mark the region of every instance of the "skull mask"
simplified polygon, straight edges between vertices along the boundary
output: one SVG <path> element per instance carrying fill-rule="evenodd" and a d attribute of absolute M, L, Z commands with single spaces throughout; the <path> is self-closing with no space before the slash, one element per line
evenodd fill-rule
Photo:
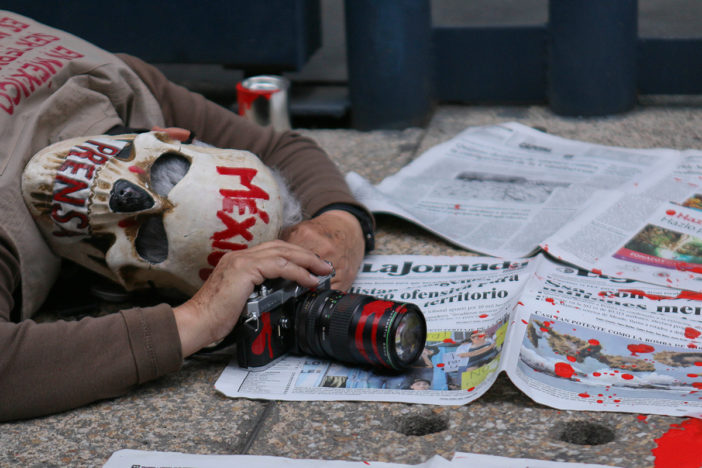
<path fill-rule="evenodd" d="M 166 133 L 149 132 L 136 135 L 102 136 L 77 138 L 53 144 L 36 154 L 25 168 L 22 185 L 25 202 L 55 252 L 113 280 L 129 290 L 152 286 L 177 289 L 190 295 L 199 288 L 226 251 L 244 249 L 259 243 L 277 238 L 281 228 L 282 203 L 277 179 L 257 157 L 247 152 L 183 144 L 170 138 Z"/>

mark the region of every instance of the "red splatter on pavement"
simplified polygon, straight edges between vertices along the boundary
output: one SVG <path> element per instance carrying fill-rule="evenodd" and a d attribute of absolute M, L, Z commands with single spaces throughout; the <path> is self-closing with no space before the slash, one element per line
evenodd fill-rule
<path fill-rule="evenodd" d="M 654 465 L 655 468 L 699 468 L 702 464 L 702 450 L 699 449 L 702 444 L 702 420 L 693 418 L 688 418 L 680 424 L 672 424 L 669 430 L 659 438 L 654 440 L 658 446 L 651 451 L 655 458 Z"/>
<path fill-rule="evenodd" d="M 472 392 L 475 388 L 476 387 L 471 387 L 467 389 L 468 392 Z"/>
<path fill-rule="evenodd" d="M 579 397 L 584 398 L 589 398 L 590 396 L 589 394 L 585 393 L 582 393 L 578 394 Z"/>
<path fill-rule="evenodd" d="M 592 269 L 592 273 L 599 275 L 602 275 L 602 271 L 599 269 Z"/>
<path fill-rule="evenodd" d="M 702 382 L 693 382 L 692 385 L 693 387 L 698 389 L 702 389 Z"/>
<path fill-rule="evenodd" d="M 576 362 L 576 358 L 573 356 L 566 356 L 566 359 L 571 362 Z"/>
<path fill-rule="evenodd" d="M 686 327 L 685 330 L 685 337 L 691 339 L 695 339 L 699 337 L 702 333 L 698 330 L 694 328 L 690 327 Z"/>
<path fill-rule="evenodd" d="M 481 314 L 480 313 L 479 318 L 487 318 L 488 316 L 488 314 Z"/>
<path fill-rule="evenodd" d="M 702 366 L 702 361 L 697 361 L 699 362 L 695 362 L 694 365 L 697 366 Z"/>
<path fill-rule="evenodd" d="M 522 319 L 521 320 L 526 326 L 528 323 L 526 320 Z"/>
<path fill-rule="evenodd" d="M 601 376 L 601 373 L 600 372 L 594 372 L 591 374 L 595 377 L 597 377 Z"/>
<path fill-rule="evenodd" d="M 459 210 L 461 207 L 461 205 L 459 204 L 455 204 L 454 207 L 454 209 Z"/>
<path fill-rule="evenodd" d="M 627 346 L 627 348 L 632 354 L 632 356 L 637 356 L 637 353 L 649 353 L 654 352 L 655 348 L 649 345 L 644 344 L 640 344 L 636 345 L 632 344 Z"/>
<path fill-rule="evenodd" d="M 694 374 L 690 373 L 691 374 L 687 374 L 687 377 L 694 378 L 698 377 L 698 374 Z"/>
<path fill-rule="evenodd" d="M 638 420 L 641 421 L 646 421 L 647 417 L 647 415 L 639 414 L 637 417 Z"/>
<path fill-rule="evenodd" d="M 455 341 L 449 338 L 443 340 L 444 343 L 452 344 L 456 344 Z"/>
<path fill-rule="evenodd" d="M 574 369 L 572 368 L 570 364 L 560 362 L 555 364 L 554 369 L 556 375 L 563 378 L 570 379 L 575 373 Z"/>
<path fill-rule="evenodd" d="M 590 345 L 595 346 L 599 345 L 601 343 L 597 340 L 595 339 L 591 339 L 587 341 Z"/>
<path fill-rule="evenodd" d="M 520 301 L 518 301 L 518 305 L 523 306 L 524 306 L 524 303 Z"/>
<path fill-rule="evenodd" d="M 545 301 L 552 304 L 553 305 L 555 305 L 555 301 L 554 299 L 549 297 L 550 298 L 546 298 Z"/>
<path fill-rule="evenodd" d="M 622 379 L 627 380 L 631 380 L 635 377 L 633 375 L 629 374 L 622 374 L 621 377 Z"/>

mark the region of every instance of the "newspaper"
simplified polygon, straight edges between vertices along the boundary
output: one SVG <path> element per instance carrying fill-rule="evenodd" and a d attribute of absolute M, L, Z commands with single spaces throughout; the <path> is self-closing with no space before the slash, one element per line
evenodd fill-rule
<path fill-rule="evenodd" d="M 596 194 L 593 203 L 571 222 L 541 244 L 543 249 L 558 258 L 585 268 L 612 276 L 637 279 L 655 284 L 685 289 L 691 291 L 702 291 L 702 187 L 687 182 L 665 183 L 673 202 L 650 195 L 617 192 Z"/>
<path fill-rule="evenodd" d="M 288 467 L 313 468 L 351 468 L 355 467 L 402 468 L 455 468 L 466 467 L 497 468 L 555 468 L 559 467 L 588 468 L 605 468 L 605 465 L 580 463 L 559 462 L 468 453 L 456 452 L 451 462 L 436 454 L 424 463 L 411 465 L 386 462 L 364 461 L 297 459 L 282 457 L 247 455 L 207 455 L 172 452 L 160 452 L 125 449 L 113 453 L 103 468 L 131 468 L 138 467 L 181 468 L 187 466 L 202 468 L 228 468 L 234 466 L 244 466 L 248 468 Z M 607 468 L 613 468 L 607 464 Z"/>
<path fill-rule="evenodd" d="M 632 149 L 579 142 L 549 135 L 517 123 L 469 128 L 450 140 L 432 148 L 375 187 L 356 173 L 348 173 L 347 180 L 357 198 L 376 213 L 389 213 L 409 220 L 459 246 L 484 254 L 507 258 L 528 256 L 538 248 L 539 244 L 569 222 L 591 199 L 598 190 L 629 190 L 641 185 L 654 175 L 673 172 L 681 164 L 685 156 L 688 166 L 702 167 L 702 157 L 693 153 L 685 155 L 677 151 L 665 149 Z M 681 166 L 680 173 L 689 172 Z"/>
<path fill-rule="evenodd" d="M 616 277 L 609 277 L 555 262 L 541 253 L 535 257 L 509 260 L 488 257 L 396 256 L 366 256 L 351 292 L 417 304 L 427 318 L 428 336 L 423 355 L 409 371 L 398 375 L 363 367 L 348 366 L 316 357 L 287 355 L 263 370 L 240 369 L 234 361 L 224 370 L 214 387 L 226 396 L 286 400 L 354 400 L 456 405 L 469 403 L 488 391 L 502 370 L 526 394 L 538 402 L 559 409 L 635 412 L 702 417 L 702 302 L 680 290 Z"/>

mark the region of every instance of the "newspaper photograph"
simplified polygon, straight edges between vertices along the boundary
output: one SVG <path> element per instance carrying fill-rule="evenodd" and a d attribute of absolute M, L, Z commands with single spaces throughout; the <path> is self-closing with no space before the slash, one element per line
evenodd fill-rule
<path fill-rule="evenodd" d="M 313 356 L 286 355 L 261 370 L 239 368 L 235 361 L 227 366 L 214 387 L 228 397 L 287 400 L 354 400 L 456 405 L 469 403 L 488 391 L 500 372 L 504 370 L 517 387 L 537 402 L 560 409 L 636 412 L 682 416 L 702 416 L 702 300 L 686 291 L 600 274 L 553 261 L 542 254 L 532 259 L 503 260 L 489 257 L 367 256 L 351 292 L 416 304 L 425 314 L 428 332 L 423 354 L 406 373 L 394 373 L 376 368 L 347 365 Z"/>
<path fill-rule="evenodd" d="M 469 128 L 450 140 L 432 148 L 395 174 L 374 186 L 357 174 L 349 173 L 346 178 L 355 196 L 373 212 L 390 214 L 407 219 L 459 246 L 485 254 L 506 258 L 530 256 L 541 242 L 569 221 L 590 199 L 596 190 L 632 189 L 657 174 L 673 172 L 682 156 L 679 152 L 665 149 L 632 149 L 585 143 L 553 136 L 517 123 Z M 696 165 L 700 161 L 691 155 L 688 164 Z"/>

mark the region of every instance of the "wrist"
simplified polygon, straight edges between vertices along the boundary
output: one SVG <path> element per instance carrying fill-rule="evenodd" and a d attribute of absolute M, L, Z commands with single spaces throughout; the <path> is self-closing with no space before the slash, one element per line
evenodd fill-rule
<path fill-rule="evenodd" d="M 364 252 L 367 253 L 371 251 L 375 248 L 375 235 L 374 231 L 375 225 L 372 215 L 367 211 L 357 206 L 346 203 L 334 203 L 329 205 L 328 205 L 316 212 L 313 217 L 316 217 L 324 213 L 334 211 L 345 212 L 350 214 L 357 220 L 360 225 L 365 246 Z"/>

